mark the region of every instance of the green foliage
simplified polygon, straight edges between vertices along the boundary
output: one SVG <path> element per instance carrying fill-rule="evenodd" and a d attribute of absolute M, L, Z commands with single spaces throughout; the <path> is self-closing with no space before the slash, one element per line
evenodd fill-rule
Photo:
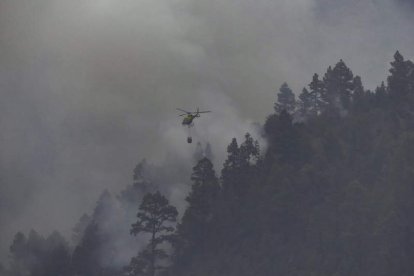
<path fill-rule="evenodd" d="M 203 157 L 193 169 L 191 179 L 193 183 L 191 190 L 186 199 L 188 206 L 177 229 L 177 238 L 174 244 L 174 268 L 176 273 L 188 269 L 188 265 L 196 258 L 195 253 L 199 256 L 205 252 L 207 246 L 205 242 L 212 228 L 212 220 L 215 214 L 220 188 L 213 166 L 209 159 Z"/>
<path fill-rule="evenodd" d="M 367 93 L 364 89 L 361 79 L 359 76 L 355 76 L 353 80 L 353 85 L 352 104 L 352 108 L 357 111 L 365 112 L 368 110 L 370 103 L 369 104 L 369 99 L 367 95 Z"/>
<path fill-rule="evenodd" d="M 279 90 L 279 92 L 277 95 L 277 101 L 275 104 L 274 108 L 277 114 L 284 110 L 292 114 L 294 111 L 296 107 L 296 102 L 295 95 L 289 87 L 287 83 L 285 83 L 287 82 L 283 83 Z"/>
<path fill-rule="evenodd" d="M 279 115 L 273 114 L 268 117 L 264 126 L 264 130 L 268 140 L 268 149 L 265 156 L 267 167 L 270 168 L 274 162 L 280 163 L 299 164 L 308 158 L 307 142 L 302 133 L 301 125 L 294 125 L 292 117 L 287 112 L 283 111 Z"/>
<path fill-rule="evenodd" d="M 322 100 L 322 95 L 324 92 L 325 87 L 324 84 L 319 78 L 318 74 L 315 73 L 312 78 L 312 82 L 309 85 L 310 92 L 309 90 L 311 106 L 310 110 L 311 114 L 316 115 L 320 113 L 323 108 L 324 104 Z"/>
<path fill-rule="evenodd" d="M 63 237 L 59 233 L 55 231 L 48 237 L 46 239 L 33 230 L 31 230 L 27 238 L 25 235 L 19 232 L 15 235 L 14 240 L 10 248 L 10 255 L 11 259 L 9 275 L 16 276 L 26 276 L 24 275 L 37 276 L 70 275 L 70 254 L 67 243 Z"/>
<path fill-rule="evenodd" d="M 178 213 L 175 207 L 171 206 L 166 198 L 158 192 L 153 193 L 149 193 L 145 195 L 139 209 L 136 223 L 132 224 L 131 229 L 131 234 L 135 235 L 142 234 L 149 234 L 150 238 L 148 246 L 135 257 L 131 261 L 126 270 L 129 274 L 127 275 L 149 275 L 153 276 L 164 267 L 159 262 L 168 257 L 167 252 L 160 246 L 165 242 L 171 242 L 173 235 L 172 233 L 175 229 L 174 225 Z"/>
<path fill-rule="evenodd" d="M 325 102 L 326 106 L 325 108 L 327 112 L 336 112 L 343 113 L 350 109 L 351 103 L 351 97 L 353 89 L 353 74 L 351 71 L 341 59 L 332 70 L 331 66 L 327 70 L 323 79 L 324 84 L 324 88 L 321 95 L 322 100 Z"/>
<path fill-rule="evenodd" d="M 224 164 L 221 177 L 221 190 L 207 231 L 203 235 L 203 247 L 199 244 L 191 249 L 187 264 L 181 259 L 175 260 L 169 275 L 211 275 L 215 276 L 286 275 L 408 275 L 414 274 L 414 223 L 412 219 L 414 190 L 412 185 L 414 178 L 414 114 L 409 104 L 393 100 L 408 87 L 406 98 L 408 102 L 414 95 L 408 80 L 413 76 L 401 69 L 403 65 L 409 67 L 411 63 L 397 56 L 392 69 L 388 87 L 382 83 L 374 93 L 364 89 L 360 77 L 355 77 L 342 60 L 333 69 L 329 67 L 322 83 L 315 73 L 309 92 L 305 89 L 300 96 L 299 110 L 306 123 L 294 123 L 288 111 L 281 111 L 268 117 L 264 126 L 264 132 L 268 141 L 268 146 L 263 159 L 256 155 L 249 137 L 244 148 L 234 138 L 228 148 L 228 157 Z M 190 231 L 181 233 L 188 239 L 203 222 L 193 221 Z M 244 149 L 259 160 L 257 164 L 249 161 L 243 153 Z M 402 72 L 406 72 L 405 77 L 396 78 Z M 194 207 L 190 204 L 187 211 Z"/>
<path fill-rule="evenodd" d="M 76 247 L 73 253 L 72 263 L 74 268 L 74 272 L 78 275 L 84 276 L 89 275 L 94 276 L 99 274 L 103 267 L 100 257 L 102 257 L 100 253 L 105 242 L 103 238 L 99 227 L 97 223 L 93 221 L 89 224 L 85 230 L 81 243 Z"/>
<path fill-rule="evenodd" d="M 408 95 L 411 91 L 410 90 L 412 89 L 410 76 L 412 73 L 413 67 L 411 61 L 405 61 L 402 55 L 397 51 L 394 55 L 394 60 L 391 64 L 391 69 L 388 71 L 392 74 L 387 78 L 388 85 L 388 89 L 392 100 L 399 102 L 407 101 Z"/>
<path fill-rule="evenodd" d="M 299 96 L 299 100 L 298 105 L 299 106 L 298 111 L 301 117 L 301 118 L 305 119 L 305 120 L 313 115 L 317 114 L 314 108 L 312 95 L 311 94 L 306 88 L 304 88 Z"/>
<path fill-rule="evenodd" d="M 119 252 L 116 247 L 113 241 L 113 234 L 116 228 L 121 228 L 120 223 L 123 222 L 116 210 L 117 209 L 115 201 L 109 192 L 105 190 L 98 199 L 91 218 L 86 217 L 87 225 L 82 225 L 81 228 L 84 228 L 83 232 L 78 234 L 82 237 L 75 247 L 72 256 L 72 269 L 76 275 L 85 276 L 105 275 L 115 270 L 112 263 Z"/>
<path fill-rule="evenodd" d="M 152 194 L 150 193 L 144 196 L 143 200 L 139 208 L 140 211 L 138 212 L 137 217 L 138 218 L 137 222 L 133 224 L 131 230 L 131 234 L 136 235 L 143 232 L 146 233 L 150 233 L 151 235 L 155 235 L 174 231 L 174 227 L 171 226 L 167 223 L 172 223 L 176 221 L 177 212 L 176 208 L 168 204 L 168 200 L 157 191 L 156 193 Z M 154 240 L 156 246 L 157 245 L 163 242 L 165 238 L 164 236 L 160 236 Z"/>
<path fill-rule="evenodd" d="M 148 162 L 144 159 L 139 163 L 137 164 L 133 171 L 133 184 L 129 186 L 124 190 L 121 193 L 119 197 L 121 202 L 125 205 L 139 206 L 140 201 L 141 201 L 143 196 L 148 193 L 153 191 L 155 186 L 152 180 L 151 171 L 152 170 L 151 165 L 147 163 Z"/>
<path fill-rule="evenodd" d="M 229 196 L 233 196 L 237 198 L 243 197 L 248 191 L 252 185 L 252 177 L 256 168 L 255 164 L 259 160 L 260 152 L 259 146 L 257 141 L 254 141 L 250 134 L 246 133 L 244 142 L 239 147 L 235 137 L 227 148 L 228 156 L 222 168 L 221 176 L 223 192 Z M 282 111 L 283 113 L 287 111 Z"/>

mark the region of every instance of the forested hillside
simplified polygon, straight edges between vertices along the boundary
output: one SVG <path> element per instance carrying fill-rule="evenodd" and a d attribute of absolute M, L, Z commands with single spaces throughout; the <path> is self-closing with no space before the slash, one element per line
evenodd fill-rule
<path fill-rule="evenodd" d="M 414 275 L 414 269 L 414 154 L 414 65 L 396 52 L 386 84 L 382 83 L 375 91 L 367 91 L 363 88 L 360 77 L 354 75 L 342 60 L 320 77 L 315 74 L 308 88 L 304 88 L 297 102 L 293 93 L 286 84 L 282 85 L 275 108 L 275 113 L 269 116 L 264 125 L 264 132 L 269 144 L 267 151 L 260 157 L 249 136 L 238 148 L 235 140 L 228 146 L 228 158 L 221 171 L 220 192 L 215 199 L 201 195 L 189 197 L 189 206 L 178 229 L 178 235 L 186 241 L 187 246 L 176 251 L 170 275 L 377 275 Z M 209 202 L 208 213 L 196 204 L 205 201 Z M 189 215 L 197 208 L 201 209 L 198 217 Z M 201 188 L 193 186 L 194 194 Z M 211 182 L 206 179 L 204 186 Z"/>
<path fill-rule="evenodd" d="M 387 79 L 373 91 L 364 89 L 361 78 L 354 75 L 342 60 L 327 69 L 323 76 L 313 75 L 308 86 L 295 95 L 286 83 L 281 86 L 275 98 L 274 110 L 263 123 L 262 134 L 268 141 L 267 150 L 263 150 L 248 132 L 242 141 L 232 140 L 227 149 L 228 154 L 222 168 L 213 168 L 210 148 L 196 153 L 192 174 L 184 176 L 192 182 L 185 211 L 180 216 L 156 184 L 163 172 L 145 162 L 140 163 L 134 172 L 134 182 L 115 198 L 106 191 L 100 198 L 92 215 L 84 215 L 75 227 L 72 243 L 67 242 L 57 231 L 45 239 L 33 230 L 27 235 L 18 232 L 10 245 L 10 264 L 0 268 L 0 275 L 17 276 L 29 275 L 38 276 L 77 275 L 81 276 L 150 275 L 185 276 L 349 275 L 414 275 L 414 64 L 396 51 Z M 124 263 L 125 256 L 133 257 L 128 263 Z"/>

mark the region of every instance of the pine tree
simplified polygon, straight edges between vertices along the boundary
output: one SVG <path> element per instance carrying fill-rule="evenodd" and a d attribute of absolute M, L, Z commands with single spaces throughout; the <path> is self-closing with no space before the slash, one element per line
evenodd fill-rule
<path fill-rule="evenodd" d="M 388 85 L 388 89 L 390 97 L 394 102 L 403 102 L 407 100 L 411 89 L 410 84 L 410 79 L 413 69 L 409 61 L 405 61 L 402 55 L 397 51 L 394 55 L 394 60 L 391 64 L 391 67 L 389 71 L 391 74 L 387 79 Z"/>
<path fill-rule="evenodd" d="M 139 206 L 141 202 L 144 195 L 150 192 L 155 192 L 157 186 L 154 179 L 156 174 L 153 165 L 148 163 L 144 157 L 136 166 L 133 171 L 132 180 L 132 185 L 129 185 L 122 190 L 119 195 L 118 198 L 126 214 L 125 214 L 128 219 L 134 219 L 136 214 L 135 215 L 135 211 Z"/>
<path fill-rule="evenodd" d="M 324 92 L 325 87 L 323 81 L 319 80 L 319 76 L 315 73 L 313 76 L 312 81 L 309 85 L 310 92 L 311 104 L 310 113 L 313 115 L 318 115 L 323 108 L 324 103 L 323 103 L 322 99 L 322 95 Z"/>
<path fill-rule="evenodd" d="M 165 250 L 161 248 L 161 245 L 166 242 L 171 242 L 175 228 L 174 225 L 178 213 L 175 207 L 171 206 L 166 198 L 157 191 L 156 193 L 149 193 L 145 195 L 139 209 L 137 216 L 137 222 L 131 225 L 131 234 L 135 235 L 142 234 L 150 234 L 150 240 L 148 246 L 137 256 L 132 259 L 130 265 L 125 269 L 130 273 L 135 273 L 131 275 L 148 275 L 152 276 L 156 275 L 156 272 L 164 268 L 160 262 L 168 257 L 168 256 Z"/>
<path fill-rule="evenodd" d="M 88 226 L 92 219 L 89 215 L 85 214 L 83 214 L 73 229 L 72 240 L 76 246 L 82 239 L 86 228 Z"/>
<path fill-rule="evenodd" d="M 384 82 L 381 82 L 381 85 L 375 89 L 374 100 L 375 98 L 375 105 L 378 107 L 383 107 L 387 105 L 388 95 L 387 87 L 385 86 Z"/>
<path fill-rule="evenodd" d="M 28 259 L 27 266 L 30 270 L 30 274 L 34 276 L 42 276 L 43 274 L 44 263 L 46 250 L 45 249 L 45 240 L 43 236 L 42 236 L 34 230 L 31 230 L 29 233 L 26 245 L 26 250 L 30 253 L 30 258 Z"/>
<path fill-rule="evenodd" d="M 223 182 L 227 183 L 228 182 L 233 182 L 231 171 L 235 169 L 238 166 L 239 150 L 238 144 L 236 138 L 233 138 L 230 144 L 228 145 L 227 150 L 228 156 L 223 166 L 222 173 L 222 178 Z"/>
<path fill-rule="evenodd" d="M 186 223 L 204 227 L 212 217 L 214 203 L 219 193 L 220 188 L 217 177 L 213 168 L 213 165 L 209 159 L 204 158 L 197 163 L 193 170 L 191 177 L 192 182 L 193 182 L 191 191 L 186 200 L 189 204 L 187 209 L 183 216 L 182 225 Z M 196 233 L 191 233 L 196 235 Z"/>
<path fill-rule="evenodd" d="M 63 236 L 59 232 L 55 231 L 45 240 L 45 246 L 46 252 L 42 272 L 39 276 L 57 276 L 55 275 L 63 276 L 67 276 L 71 275 L 71 270 L 70 264 L 71 258 L 69 250 L 69 246 Z"/>
<path fill-rule="evenodd" d="M 325 75 L 323 80 L 325 88 L 321 96 L 322 96 L 323 101 L 327 103 L 328 110 L 338 112 L 342 114 L 347 111 L 350 107 L 353 88 L 353 74 L 351 71 L 341 59 L 335 66 L 333 69 L 329 67 Z"/>
<path fill-rule="evenodd" d="M 265 160 L 266 166 L 270 166 L 276 162 L 280 162 L 283 164 L 293 164 L 299 161 L 307 158 L 307 154 L 305 151 L 303 143 L 299 134 L 293 123 L 292 116 L 286 112 L 282 112 L 279 116 L 270 116 L 267 120 L 264 127 L 267 139 L 268 139 L 268 149 L 266 153 Z"/>
<path fill-rule="evenodd" d="M 411 95 L 414 94 L 414 64 L 411 60 L 407 60 L 407 65 L 409 69 L 408 77 L 409 79 L 409 92 Z"/>
<path fill-rule="evenodd" d="M 359 111 L 366 110 L 368 107 L 368 103 L 365 91 L 360 77 L 359 76 L 355 76 L 353 82 L 353 89 L 352 102 L 354 109 Z"/>
<path fill-rule="evenodd" d="M 253 139 L 249 132 L 245 134 L 245 139 L 239 148 L 240 160 L 240 165 L 239 165 L 243 173 L 244 172 L 249 172 L 250 167 L 251 168 L 259 161 L 260 157 L 260 147 L 258 141 Z"/>
<path fill-rule="evenodd" d="M 311 93 L 305 88 L 303 88 L 302 92 L 299 96 L 299 100 L 298 107 L 299 107 L 298 111 L 301 118 L 305 120 L 312 115 L 316 113 L 315 112 L 313 108 L 313 101 Z"/>
<path fill-rule="evenodd" d="M 54 232 L 46 239 L 45 239 L 35 231 L 31 230 L 27 238 L 20 232 L 16 234 L 13 243 L 10 248 L 11 258 L 11 275 L 16 276 L 30 275 L 33 276 L 51 276 L 60 275 L 65 276 L 70 275 L 70 256 L 67 243 L 63 237 L 58 232 Z"/>
<path fill-rule="evenodd" d="M 133 186 L 136 191 L 141 194 L 140 197 L 141 198 L 143 197 L 141 196 L 150 192 L 154 192 L 153 183 L 152 184 L 151 174 L 150 170 L 151 172 L 150 164 L 145 160 L 147 159 L 143 159 L 135 168 L 133 172 Z"/>
<path fill-rule="evenodd" d="M 10 269 L 12 275 L 21 276 L 30 274 L 30 269 L 27 265 L 27 261 L 30 257 L 30 253 L 27 249 L 27 240 L 26 236 L 22 233 L 18 232 L 14 237 L 12 244 L 10 247 L 10 256 L 11 260 Z"/>
<path fill-rule="evenodd" d="M 275 104 L 274 108 L 277 114 L 278 114 L 284 110 L 291 114 L 294 112 L 296 106 L 296 102 L 295 95 L 289 87 L 287 83 L 283 83 L 279 90 L 279 92 L 277 95 L 277 101 Z"/>
<path fill-rule="evenodd" d="M 204 249 L 205 243 L 211 229 L 211 222 L 213 218 L 215 205 L 217 204 L 217 199 L 219 194 L 220 188 L 213 166 L 209 159 L 204 158 L 197 163 L 193 170 L 191 178 L 193 184 L 190 192 L 186 199 L 188 206 L 183 216 L 182 220 L 177 229 L 177 233 L 178 239 L 174 246 L 175 252 L 175 263 L 176 267 L 191 262 L 195 252 L 201 253 Z"/>
<path fill-rule="evenodd" d="M 98 224 L 96 221 L 92 221 L 85 230 L 84 234 L 80 243 L 75 249 L 73 253 L 72 260 L 72 269 L 76 275 L 83 276 L 98 276 L 103 269 L 103 265 L 101 261 L 101 251 L 105 240 L 100 229 Z"/>
<path fill-rule="evenodd" d="M 107 270 L 109 266 L 108 260 L 113 260 L 118 253 L 113 239 L 111 238 L 113 233 L 120 228 L 120 224 L 122 220 L 117 208 L 116 202 L 108 191 L 106 190 L 100 195 L 90 221 L 84 231 L 82 239 L 75 248 L 72 260 L 73 269 L 79 276 L 89 276 L 102 275 L 103 271 Z"/>
<path fill-rule="evenodd" d="M 152 254 L 156 254 L 155 253 L 151 253 L 149 246 L 141 251 L 140 251 L 137 256 L 131 258 L 130 264 L 125 268 L 126 275 L 131 276 L 136 276 L 140 275 L 145 276 L 155 275 L 155 271 L 151 269 L 151 263 L 150 263 L 153 258 Z M 160 252 L 159 256 L 157 257 L 166 257 L 165 255 Z"/>
<path fill-rule="evenodd" d="M 224 163 L 221 175 L 223 189 L 223 193 L 227 194 L 229 193 L 239 197 L 245 193 L 249 187 L 252 174 L 253 166 L 259 159 L 260 151 L 259 146 L 257 141 L 254 141 L 250 134 L 246 133 L 244 142 L 239 147 L 235 138 L 233 138 L 227 149 L 228 157 Z M 288 112 L 284 110 L 282 113 Z"/>
<path fill-rule="evenodd" d="M 114 222 L 109 222 L 110 218 L 111 218 L 117 215 L 116 213 L 117 205 L 116 207 L 116 202 L 111 195 L 108 190 L 104 190 L 100 196 L 96 204 L 96 206 L 92 215 L 92 220 L 97 223 L 105 229 L 102 230 L 106 230 L 110 228 L 111 228 L 111 223 L 113 223 Z"/>

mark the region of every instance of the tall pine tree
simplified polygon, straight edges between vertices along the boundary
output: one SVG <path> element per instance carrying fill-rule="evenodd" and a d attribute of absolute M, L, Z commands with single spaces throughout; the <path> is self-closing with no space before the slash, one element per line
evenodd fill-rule
<path fill-rule="evenodd" d="M 325 75 L 323 80 L 325 89 L 323 90 L 322 97 L 323 101 L 327 104 L 327 111 L 333 111 L 338 112 L 343 115 L 350 109 L 352 92 L 353 90 L 353 74 L 351 71 L 341 59 L 335 66 L 333 69 L 329 67 Z"/>
<path fill-rule="evenodd" d="M 142 234 L 149 234 L 150 238 L 148 246 L 135 257 L 131 261 L 130 265 L 125 269 L 132 275 L 145 275 L 154 276 L 156 273 L 164 268 L 161 261 L 166 259 L 168 255 L 165 250 L 161 247 L 163 243 L 171 241 L 175 228 L 175 224 L 178 213 L 175 207 L 171 206 L 166 198 L 157 191 L 157 192 L 145 195 L 138 211 L 136 223 L 132 224 L 131 229 L 131 234 L 135 235 Z"/>
<path fill-rule="evenodd" d="M 186 266 L 190 265 L 195 255 L 202 255 L 205 249 L 206 243 L 209 239 L 214 213 L 217 203 L 217 199 L 219 195 L 220 189 L 219 183 L 211 162 L 208 158 L 202 158 L 193 169 L 191 179 L 193 183 L 191 190 L 186 199 L 188 206 L 183 216 L 182 220 L 177 229 L 177 233 L 178 239 L 174 246 L 175 252 L 175 270 L 179 270 Z"/>
<path fill-rule="evenodd" d="M 388 86 L 388 90 L 390 97 L 393 102 L 403 103 L 403 102 L 408 100 L 408 96 L 412 88 L 411 84 L 412 84 L 411 76 L 414 69 L 411 62 L 405 61 L 402 55 L 397 51 L 394 55 L 394 60 L 391 64 L 391 67 L 388 71 L 392 74 L 387 78 Z"/>
<path fill-rule="evenodd" d="M 313 105 L 313 101 L 311 93 L 305 88 L 303 88 L 302 93 L 299 95 L 298 110 L 300 117 L 305 120 L 311 116 L 314 112 Z"/>
<path fill-rule="evenodd" d="M 358 111 L 363 111 L 368 109 L 369 102 L 360 77 L 359 76 L 355 76 L 353 80 L 353 87 L 352 104 L 354 109 Z"/>
<path fill-rule="evenodd" d="M 295 95 L 289 87 L 287 83 L 283 83 L 279 90 L 279 92 L 277 95 L 277 101 L 275 104 L 274 108 L 277 114 L 281 113 L 284 110 L 291 114 L 294 112 L 296 106 L 296 102 Z"/>
<path fill-rule="evenodd" d="M 255 163 L 259 160 L 260 152 L 259 146 L 257 141 L 254 141 L 250 134 L 246 133 L 244 142 L 239 147 L 235 138 L 234 137 L 227 149 L 228 156 L 223 166 L 221 178 L 222 179 L 223 193 L 226 194 L 238 197 L 243 197 L 248 190 L 252 183 L 252 177 Z M 282 113 L 286 113 L 288 111 L 282 111 Z"/>
<path fill-rule="evenodd" d="M 324 92 L 325 87 L 323 81 L 320 80 L 318 74 L 315 73 L 312 78 L 312 82 L 309 85 L 310 100 L 311 104 L 310 113 L 313 115 L 318 115 L 322 109 L 323 108 L 323 104 L 322 95 Z"/>

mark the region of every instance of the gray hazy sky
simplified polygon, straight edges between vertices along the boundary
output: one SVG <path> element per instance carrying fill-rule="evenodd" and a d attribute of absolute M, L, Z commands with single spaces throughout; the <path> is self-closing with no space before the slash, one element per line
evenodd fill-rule
<path fill-rule="evenodd" d="M 0 203 L 0 256 L 4 256 L 15 231 L 33 228 L 45 234 L 56 228 L 66 234 L 82 213 L 90 211 L 102 190 L 106 188 L 116 192 L 130 183 L 133 167 L 143 156 L 160 163 L 167 154 L 184 159 L 190 157 L 195 146 L 185 143 L 186 131 L 177 119 L 176 107 L 191 109 L 197 106 L 214 111 L 199 120 L 194 135 L 196 141 L 210 141 L 217 158 L 216 166 L 221 164 L 225 156 L 225 148 L 233 136 L 241 138 L 246 131 L 254 132 L 252 122 L 263 122 L 265 117 L 272 112 L 277 89 L 286 80 L 296 93 L 310 82 L 313 73 L 323 74 L 327 67 L 342 58 L 356 75 L 360 75 L 366 88 L 372 89 L 385 79 L 393 53 L 398 49 L 407 58 L 412 59 L 414 55 L 414 23 L 410 1 L 374 0 L 359 1 L 305 0 L 208 0 L 1 0 L 0 5 Z"/>

